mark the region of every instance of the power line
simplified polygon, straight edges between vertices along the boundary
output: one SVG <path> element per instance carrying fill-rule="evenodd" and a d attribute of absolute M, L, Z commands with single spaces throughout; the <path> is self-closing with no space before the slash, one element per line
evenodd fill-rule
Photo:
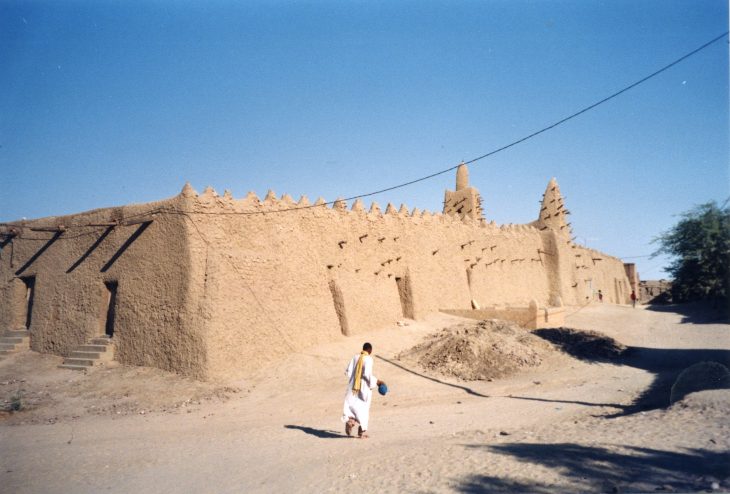
<path fill-rule="evenodd" d="M 464 163 L 472 163 L 502 151 L 534 137 L 542 133 L 552 129 L 604 103 L 622 94 L 656 76 L 706 48 L 728 35 L 728 30 L 721 35 L 716 37 L 697 48 L 647 76 L 606 97 L 591 105 L 540 130 L 500 148 L 485 154 Z"/>
<path fill-rule="evenodd" d="M 705 49 L 729 34 L 728 30 L 722 34 L 713 38 L 695 49 L 639 80 L 608 96 L 550 125 L 501 147 L 484 154 L 463 162 L 463 164 L 471 164 L 508 149 L 544 133 L 597 107 L 651 79 Z M 241 211 L 219 212 L 202 212 L 182 211 L 163 207 L 157 208 L 147 213 L 139 214 L 180 213 L 227 215 L 242 215 L 269 214 L 308 209 L 330 205 L 340 202 L 345 202 L 372 196 L 409 186 L 444 174 L 456 170 L 461 163 L 437 172 L 399 184 L 370 192 L 326 202 L 304 206 L 299 206 L 269 211 Z M 7 226 L 20 226 L 16 224 L 0 224 Z"/>
<path fill-rule="evenodd" d="M 614 93 L 564 118 L 550 125 L 501 147 L 479 156 L 463 162 L 463 164 L 471 164 L 510 148 L 550 130 L 597 107 L 647 81 L 662 73 L 708 47 L 728 35 L 727 31 L 652 73 Z M 255 211 L 251 212 L 231 212 L 231 214 L 268 214 L 278 212 L 283 212 L 331 205 L 337 202 L 355 200 L 387 192 L 415 184 L 455 170 L 461 165 L 459 164 L 437 172 L 406 182 L 378 190 L 345 198 L 312 205 L 282 209 L 268 212 Z"/>

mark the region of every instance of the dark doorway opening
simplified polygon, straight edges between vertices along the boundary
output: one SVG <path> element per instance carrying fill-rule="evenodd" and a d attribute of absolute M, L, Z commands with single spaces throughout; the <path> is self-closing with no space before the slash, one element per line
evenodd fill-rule
<path fill-rule="evenodd" d="M 32 312 L 33 308 L 36 276 L 30 276 L 28 277 L 22 277 L 21 280 L 25 286 L 25 302 L 24 306 L 25 314 L 24 321 L 26 329 L 30 329 L 32 318 Z"/>
<path fill-rule="evenodd" d="M 406 274 L 404 277 L 397 277 L 395 278 L 398 289 L 399 296 L 402 309 L 403 317 L 411 319 L 415 319 L 414 314 L 413 302 L 411 284 L 409 275 Z"/>
<path fill-rule="evenodd" d="M 105 287 L 104 296 L 103 315 L 104 313 L 103 324 L 103 334 L 111 338 L 114 333 L 115 316 L 117 295 L 118 281 L 108 281 L 104 283 Z"/>

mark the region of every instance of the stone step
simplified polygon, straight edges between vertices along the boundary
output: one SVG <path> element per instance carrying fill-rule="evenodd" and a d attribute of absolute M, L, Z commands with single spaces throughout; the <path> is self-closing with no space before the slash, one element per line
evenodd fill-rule
<path fill-rule="evenodd" d="M 76 351 L 85 352 L 99 352 L 97 353 L 107 352 L 107 351 L 109 347 L 108 345 L 92 345 L 88 344 L 86 345 L 82 345 L 76 348 Z"/>
<path fill-rule="evenodd" d="M 24 342 L 24 338 L 22 337 L 15 337 L 5 336 L 1 338 L 0 339 L 0 343 L 11 344 L 20 344 Z"/>
<path fill-rule="evenodd" d="M 1 336 L 5 336 L 24 337 L 29 337 L 30 335 L 30 331 L 26 330 L 5 330 L 2 334 Z"/>
<path fill-rule="evenodd" d="M 90 368 L 87 366 L 79 365 L 65 364 L 65 363 L 58 366 L 59 368 L 63 368 L 72 370 L 83 371 L 87 370 Z"/>
<path fill-rule="evenodd" d="M 83 366 L 90 367 L 94 365 L 94 360 L 79 358 L 66 358 L 63 363 L 63 365 L 68 365 Z"/>
<path fill-rule="evenodd" d="M 95 345 L 109 345 L 112 343 L 112 339 L 107 337 L 99 337 L 91 339 L 89 343 Z"/>
<path fill-rule="evenodd" d="M 112 344 L 112 340 L 108 337 L 95 337 L 85 344 L 77 347 L 71 352 L 60 367 L 75 370 L 87 369 L 103 361 L 109 361 L 113 359 L 114 351 Z"/>
<path fill-rule="evenodd" d="M 69 358 L 75 359 L 79 359 L 98 360 L 101 355 L 99 352 L 93 352 L 81 351 L 77 350 L 70 353 Z"/>
<path fill-rule="evenodd" d="M 0 355 L 8 355 L 12 354 L 16 352 L 15 350 L 8 350 L 0 349 Z"/>
<path fill-rule="evenodd" d="M 15 351 L 16 349 L 16 345 L 11 343 L 8 343 L 0 342 L 0 350 L 11 351 Z"/>

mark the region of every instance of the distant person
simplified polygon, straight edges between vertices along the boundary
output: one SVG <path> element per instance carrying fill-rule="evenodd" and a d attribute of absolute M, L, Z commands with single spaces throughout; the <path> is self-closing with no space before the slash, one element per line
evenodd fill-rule
<path fill-rule="evenodd" d="M 372 389 L 384 383 L 376 378 L 373 374 L 372 344 L 366 342 L 362 348 L 362 352 L 352 358 L 346 370 L 346 374 L 348 378 L 348 386 L 344 402 L 342 421 L 346 424 L 345 429 L 347 435 L 351 437 L 354 427 L 358 425 L 358 437 L 363 439 L 368 437 L 369 414 L 372 397 Z"/>
<path fill-rule="evenodd" d="M 603 303 L 603 295 L 601 290 L 598 290 L 598 296 L 599 302 Z"/>
<path fill-rule="evenodd" d="M 637 297 L 634 290 L 632 290 L 630 297 L 632 303 L 632 307 L 635 308 L 636 302 Z"/>

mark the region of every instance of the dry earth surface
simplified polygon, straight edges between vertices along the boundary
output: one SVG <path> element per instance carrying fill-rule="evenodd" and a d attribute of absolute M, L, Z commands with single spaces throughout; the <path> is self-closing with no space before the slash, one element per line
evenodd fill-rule
<path fill-rule="evenodd" d="M 730 491 L 730 390 L 695 392 L 668 408 L 671 384 L 681 370 L 698 361 L 709 360 L 729 365 L 730 325 L 713 319 L 700 309 L 666 308 L 660 310 L 604 305 L 570 309 L 566 327 L 600 332 L 628 348 L 622 355 L 600 358 L 598 353 L 565 346 L 565 353 L 543 340 L 536 344 L 539 359 L 523 349 L 519 355 L 526 363 L 505 376 L 468 382 L 421 365 L 408 353 L 452 325 L 470 325 L 466 320 L 442 314 L 302 351 L 240 382 L 200 383 L 152 369 L 113 365 L 82 373 L 58 369 L 61 358 L 27 352 L 0 359 L 0 400 L 5 411 L 0 414 L 0 491 L 19 493 L 62 492 L 340 492 L 349 489 L 366 492 L 689 492 Z M 376 376 L 389 384 L 389 395 L 374 397 L 369 440 L 347 439 L 340 416 L 346 383 L 344 367 L 365 339 L 374 343 Z"/>

